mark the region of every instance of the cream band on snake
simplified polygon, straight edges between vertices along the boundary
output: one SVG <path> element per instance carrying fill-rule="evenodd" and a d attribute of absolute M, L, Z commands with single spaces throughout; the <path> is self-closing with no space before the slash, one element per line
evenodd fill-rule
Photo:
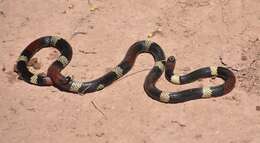
<path fill-rule="evenodd" d="M 171 77 L 171 82 L 175 84 L 180 84 L 180 76 L 175 74 Z"/>
<path fill-rule="evenodd" d="M 102 90 L 105 86 L 103 84 L 99 84 L 97 88 L 97 90 Z"/>
<path fill-rule="evenodd" d="M 35 84 L 39 83 L 37 82 L 38 76 L 39 75 L 35 74 L 30 78 L 30 82 L 34 84 Z"/>
<path fill-rule="evenodd" d="M 217 76 L 218 75 L 217 68 L 217 67 L 212 66 L 210 67 L 211 73 L 212 76 Z"/>
<path fill-rule="evenodd" d="M 151 45 L 153 42 L 152 41 L 148 39 L 149 40 L 145 40 L 144 47 L 145 45 L 145 51 L 149 51 L 149 49 Z"/>
<path fill-rule="evenodd" d="M 112 71 L 113 72 L 117 75 L 117 78 L 119 78 L 123 76 L 123 69 L 120 67 L 119 66 L 115 67 Z"/>
<path fill-rule="evenodd" d="M 71 88 L 70 86 L 70 91 L 74 92 L 78 92 L 78 91 L 82 85 L 84 83 L 77 81 L 72 81 Z"/>
<path fill-rule="evenodd" d="M 154 64 L 145 78 L 143 87 L 146 94 L 153 99 L 161 102 L 172 103 L 180 103 L 201 98 L 218 97 L 226 94 L 232 91 L 235 86 L 236 78 L 233 72 L 226 67 L 216 66 L 199 68 L 187 74 L 181 75 L 174 74 L 176 60 L 174 56 L 171 56 L 166 59 L 164 51 L 156 42 L 152 42 L 151 39 L 138 41 L 132 44 L 127 51 L 122 61 L 105 74 L 102 76 L 87 82 L 75 81 L 72 77 L 63 75 L 62 70 L 70 63 L 73 54 L 71 45 L 64 39 L 54 36 L 44 36 L 32 41 L 22 52 L 18 58 L 15 67 L 19 77 L 28 83 L 40 86 L 53 86 L 62 91 L 72 92 L 81 95 L 88 93 L 99 91 L 115 82 L 121 77 L 129 72 L 133 67 L 138 56 L 144 53 L 152 55 Z M 159 80 L 159 78 L 164 74 L 167 81 L 177 84 L 184 84 L 193 82 L 199 79 L 212 77 L 220 78 L 225 82 L 215 86 L 208 86 L 202 89 L 201 87 L 172 92 L 164 91 L 156 86 L 156 84 Z M 34 74 L 35 71 L 30 70 L 28 63 L 35 54 L 43 48 L 56 48 L 61 54 L 55 62 L 51 64 L 47 71 L 47 74 Z"/>
<path fill-rule="evenodd" d="M 56 60 L 59 61 L 63 66 L 64 68 L 67 64 L 68 66 L 69 61 L 68 60 L 65 56 L 58 56 L 60 57 Z"/>
<path fill-rule="evenodd" d="M 160 95 L 160 101 L 165 102 L 166 103 L 170 101 L 170 93 L 168 92 L 162 91 L 162 93 Z"/>
<path fill-rule="evenodd" d="M 23 61 L 27 63 L 28 61 L 28 57 L 23 55 L 19 56 L 19 57 L 17 61 Z"/>
<path fill-rule="evenodd" d="M 155 64 L 155 66 L 159 68 L 162 72 L 165 70 L 165 65 L 164 67 L 163 61 L 156 61 Z"/>
<path fill-rule="evenodd" d="M 56 36 L 52 36 L 51 39 L 51 43 L 49 43 L 53 46 L 55 46 L 58 40 L 62 39 L 61 38 Z"/>
<path fill-rule="evenodd" d="M 202 90 L 203 93 L 202 98 L 208 98 L 212 96 L 212 89 L 211 91 L 210 87 L 204 87 Z"/>

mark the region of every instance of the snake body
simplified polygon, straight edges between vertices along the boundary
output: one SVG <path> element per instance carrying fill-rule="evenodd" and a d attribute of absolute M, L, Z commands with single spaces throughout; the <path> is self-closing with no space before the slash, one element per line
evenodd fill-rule
<path fill-rule="evenodd" d="M 175 58 L 171 56 L 166 60 L 164 52 L 158 44 L 149 40 L 138 41 L 129 48 L 125 56 L 121 62 L 109 72 L 102 76 L 92 81 L 84 82 L 77 81 L 68 76 L 61 75 L 61 71 L 70 63 L 72 56 L 72 49 L 69 43 L 65 40 L 59 37 L 53 36 L 46 36 L 37 39 L 28 45 L 23 51 L 17 61 L 17 70 L 21 77 L 28 83 L 43 86 L 48 86 L 52 85 L 61 90 L 74 93 L 81 95 L 92 92 L 95 92 L 103 89 L 129 72 L 134 65 L 135 61 L 139 54 L 148 53 L 152 55 L 155 63 L 154 65 L 146 77 L 144 83 L 144 89 L 148 96 L 155 100 L 166 103 L 178 103 L 201 98 L 218 97 L 227 94 L 234 88 L 236 80 L 232 71 L 224 67 L 207 67 L 198 69 L 188 74 L 180 76 L 174 73 L 175 64 L 176 62 Z M 53 62 L 48 69 L 47 75 L 32 74 L 27 67 L 27 63 L 33 55 L 41 49 L 47 47 L 53 47 L 60 51 L 61 54 L 56 61 Z M 155 86 L 156 83 L 163 73 L 165 70 L 165 76 L 167 80 L 174 84 L 185 84 L 193 82 L 201 78 L 217 77 L 223 79 L 224 83 L 220 85 L 210 87 L 196 88 L 175 92 L 162 91 Z"/>

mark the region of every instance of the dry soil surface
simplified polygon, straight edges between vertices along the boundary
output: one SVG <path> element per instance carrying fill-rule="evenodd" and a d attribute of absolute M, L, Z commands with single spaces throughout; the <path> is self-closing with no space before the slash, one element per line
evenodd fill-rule
<path fill-rule="evenodd" d="M 173 142 L 180 143 L 260 143 L 260 137 L 260 14 L 260 0 L 90 0 L 0 0 L 0 80 L 0 143 L 75 143 L 167 143 Z M 13 71 L 13 67 L 20 53 L 29 43 L 37 38 L 46 35 L 58 35 L 69 41 L 73 48 L 74 53 L 72 61 L 63 72 L 66 75 L 70 75 L 79 80 L 86 81 L 97 78 L 108 71 L 120 62 L 130 45 L 139 40 L 146 39 L 148 35 L 163 48 L 167 56 L 174 55 L 177 60 L 176 72 L 184 74 L 198 68 L 212 65 L 229 67 L 235 73 L 237 80 L 235 89 L 229 94 L 222 97 L 191 101 L 179 104 L 164 104 L 153 100 L 146 95 L 143 89 L 143 84 L 145 77 L 154 63 L 152 57 L 148 54 L 140 55 L 128 76 L 99 92 L 80 96 L 60 91 L 53 87 L 39 87 L 28 84 L 21 80 L 17 79 L 17 74 Z M 31 69 L 37 72 L 45 72 L 48 67 L 60 54 L 56 51 L 50 48 L 40 51 L 36 56 L 38 65 Z M 164 90 L 177 91 L 194 87 L 218 84 L 222 80 L 205 79 L 186 86 L 176 86 L 168 83 L 163 76 L 156 85 Z"/>

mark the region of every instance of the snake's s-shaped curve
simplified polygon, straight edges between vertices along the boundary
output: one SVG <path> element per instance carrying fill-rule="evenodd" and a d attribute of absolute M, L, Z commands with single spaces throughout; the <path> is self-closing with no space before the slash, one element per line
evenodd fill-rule
<path fill-rule="evenodd" d="M 148 53 L 152 55 L 155 63 L 153 67 L 146 77 L 144 84 L 144 90 L 152 99 L 166 103 L 178 103 L 201 98 L 218 97 L 228 93 L 235 87 L 235 76 L 229 69 L 222 67 L 209 67 L 201 68 L 185 75 L 179 76 L 174 74 L 175 60 L 173 56 L 169 57 L 167 61 L 165 61 L 165 56 L 163 51 L 159 45 L 149 40 L 139 41 L 130 46 L 123 60 L 112 70 L 99 78 L 88 82 L 80 82 L 68 77 L 62 76 L 61 71 L 70 63 L 72 56 L 72 49 L 69 43 L 65 40 L 59 37 L 53 36 L 45 36 L 37 39 L 27 46 L 18 59 L 17 64 L 18 72 L 25 81 L 32 84 L 43 86 L 53 85 L 63 91 L 75 93 L 82 95 L 86 93 L 95 92 L 101 90 L 129 72 L 133 66 L 138 55 L 142 53 Z M 200 78 L 217 77 L 224 79 L 224 83 L 220 85 L 211 87 L 197 88 L 190 89 L 178 92 L 169 92 L 158 89 L 155 85 L 157 81 L 161 76 L 166 69 L 165 76 L 167 80 L 175 84 L 184 84 L 192 82 Z M 27 68 L 27 63 L 33 55 L 41 49 L 47 47 L 54 47 L 59 50 L 61 54 L 57 60 L 56 59 L 48 69 L 47 77 L 46 75 L 36 75 L 30 72 Z"/>

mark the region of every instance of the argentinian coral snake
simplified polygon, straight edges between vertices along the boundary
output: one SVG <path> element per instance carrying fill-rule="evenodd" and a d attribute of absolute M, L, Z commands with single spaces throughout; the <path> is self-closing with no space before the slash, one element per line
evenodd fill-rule
<path fill-rule="evenodd" d="M 198 69 L 188 74 L 180 76 L 174 73 L 174 70 L 176 61 L 173 56 L 169 57 L 166 61 L 164 52 L 158 44 L 149 40 L 139 41 L 130 46 L 123 60 L 114 68 L 109 72 L 102 76 L 92 81 L 84 82 L 80 82 L 73 79 L 71 77 L 62 75 L 61 72 L 70 62 L 72 58 L 72 48 L 66 40 L 56 36 L 46 36 L 37 39 L 29 44 L 22 52 L 17 61 L 16 67 L 20 76 L 21 76 L 23 80 L 31 84 L 42 86 L 54 86 L 62 91 L 65 91 L 75 93 L 79 95 L 83 95 L 86 93 L 95 92 L 103 89 L 129 72 L 133 66 L 138 55 L 142 53 L 148 53 L 152 55 L 155 63 L 145 79 L 144 85 L 144 89 L 148 96 L 155 100 L 166 103 L 178 103 L 201 98 L 218 97 L 227 94 L 234 88 L 236 80 L 232 71 L 224 67 L 206 67 Z M 169 92 L 158 89 L 155 85 L 158 79 L 160 78 L 165 70 L 165 76 L 168 81 L 174 84 L 185 84 L 193 82 L 201 78 L 217 77 L 223 79 L 224 83 L 216 86 L 197 88 L 190 89 L 177 92 Z M 26 66 L 35 53 L 44 48 L 48 48 L 49 47 L 55 47 L 61 54 L 56 61 L 53 62 L 48 69 L 47 75 L 39 74 L 33 74 Z"/>

